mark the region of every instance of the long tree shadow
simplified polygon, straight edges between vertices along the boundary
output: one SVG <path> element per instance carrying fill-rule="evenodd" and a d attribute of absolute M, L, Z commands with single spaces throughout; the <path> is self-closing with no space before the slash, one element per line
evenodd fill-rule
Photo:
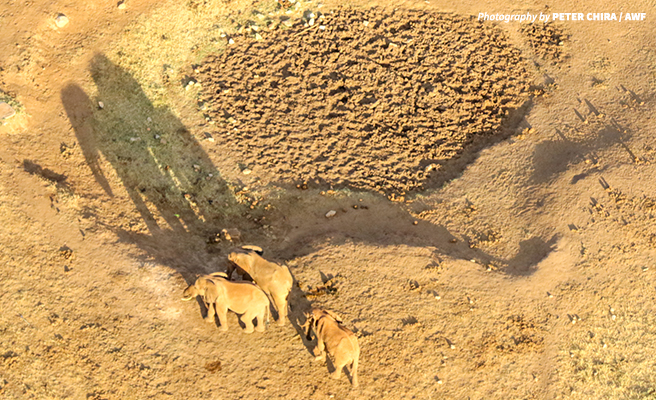
<path fill-rule="evenodd" d="M 96 55 L 90 63 L 90 70 L 98 91 L 95 102 L 77 84 L 70 84 L 61 91 L 61 98 L 87 163 L 95 179 L 109 197 L 115 197 L 116 189 L 112 190 L 108 176 L 112 173 L 102 170 L 101 157 L 109 162 L 147 227 L 148 234 L 121 228 L 119 224 L 110 225 L 120 238 L 136 244 L 161 263 L 176 268 L 189 282 L 195 273 L 205 272 L 202 265 L 208 259 L 197 253 L 199 238 L 208 238 L 223 227 L 238 224 L 245 228 L 253 224 L 240 216 L 245 212 L 245 206 L 239 203 L 207 155 L 190 132 L 167 107 L 156 107 L 148 98 L 137 81 L 126 71 L 113 63 L 103 55 Z"/>

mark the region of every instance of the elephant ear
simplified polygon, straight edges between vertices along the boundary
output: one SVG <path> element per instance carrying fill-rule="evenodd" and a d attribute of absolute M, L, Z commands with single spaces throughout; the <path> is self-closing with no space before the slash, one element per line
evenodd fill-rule
<path fill-rule="evenodd" d="M 248 252 L 254 252 L 261 256 L 263 255 L 263 250 L 261 247 L 253 245 L 244 245 L 241 247 L 244 251 L 245 250 Z"/>
<path fill-rule="evenodd" d="M 343 324 L 343 321 L 341 317 L 337 314 L 332 311 L 328 310 L 324 310 L 324 312 L 334 319 L 337 323 L 342 324 Z"/>
<path fill-rule="evenodd" d="M 211 282 L 206 276 L 202 276 L 198 278 L 197 279 L 194 285 L 196 289 L 197 294 L 200 295 L 205 302 L 208 303 L 207 296 L 208 289 L 210 288 Z"/>
<path fill-rule="evenodd" d="M 224 297 L 224 289 L 220 282 L 215 282 L 213 279 L 203 278 L 204 280 L 205 289 L 203 298 L 205 302 L 209 304 L 217 302 L 217 299 Z"/>

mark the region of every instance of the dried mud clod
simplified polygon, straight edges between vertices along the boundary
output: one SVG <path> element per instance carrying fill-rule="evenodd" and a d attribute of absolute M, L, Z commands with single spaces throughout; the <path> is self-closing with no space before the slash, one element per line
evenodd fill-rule
<path fill-rule="evenodd" d="M 341 8 L 322 16 L 321 22 L 305 28 L 297 24 L 288 29 L 269 32 L 259 41 L 241 37 L 222 54 L 208 57 L 198 69 L 198 80 L 204 82 L 200 102 L 208 106 L 204 113 L 215 123 L 213 135 L 219 143 L 229 147 L 244 163 L 271 172 L 279 180 L 290 182 L 319 182 L 329 185 L 347 186 L 403 195 L 409 191 L 423 189 L 430 180 L 440 176 L 448 162 L 465 152 L 474 139 L 498 134 L 507 114 L 526 99 L 530 81 L 519 50 L 510 46 L 502 32 L 493 26 L 479 23 L 474 18 L 399 9 L 388 15 L 380 9 L 360 10 Z"/>
<path fill-rule="evenodd" d="M 205 367 L 206 370 L 212 373 L 223 370 L 222 369 L 222 366 L 221 361 L 217 360 L 218 361 L 210 362 L 206 363 L 204 367 Z"/>
<path fill-rule="evenodd" d="M 73 250 L 68 247 L 69 246 L 63 245 L 65 246 L 60 247 L 59 252 L 60 258 L 61 256 L 64 260 L 68 260 L 72 258 L 73 256 Z"/>
<path fill-rule="evenodd" d="M 562 28 L 553 23 L 534 23 L 532 24 L 523 24 L 521 30 L 534 52 L 542 59 L 555 63 L 562 62 L 567 57 L 562 48 L 569 36 L 563 32 Z"/>

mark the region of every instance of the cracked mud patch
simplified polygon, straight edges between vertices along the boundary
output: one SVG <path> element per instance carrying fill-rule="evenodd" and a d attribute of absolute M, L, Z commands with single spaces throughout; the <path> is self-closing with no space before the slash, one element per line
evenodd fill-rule
<path fill-rule="evenodd" d="M 387 193 L 402 193 L 425 188 L 429 182 L 449 168 L 449 161 L 461 156 L 477 137 L 490 137 L 498 134 L 509 112 L 523 103 L 530 80 L 519 50 L 511 46 L 502 32 L 490 24 L 482 24 L 469 17 L 401 10 L 386 14 L 377 9 L 361 11 L 344 8 L 319 17 L 313 26 L 307 27 L 297 24 L 289 29 L 263 34 L 263 40 L 239 38 L 221 54 L 208 57 L 200 68 L 199 76 L 203 85 L 202 101 L 206 106 L 206 115 L 216 123 L 214 135 L 246 164 L 273 173 L 279 181 L 326 185 L 347 186 Z"/>

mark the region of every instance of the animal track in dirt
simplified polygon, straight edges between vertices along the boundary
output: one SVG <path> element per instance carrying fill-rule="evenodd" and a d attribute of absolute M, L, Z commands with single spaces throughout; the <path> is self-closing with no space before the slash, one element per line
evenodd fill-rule
<path fill-rule="evenodd" d="M 221 54 L 207 57 L 198 71 L 203 85 L 201 100 L 207 107 L 206 116 L 215 121 L 216 137 L 246 164 L 271 172 L 281 181 L 347 186 L 387 193 L 403 193 L 424 188 L 449 167 L 449 161 L 459 157 L 477 137 L 492 137 L 498 134 L 509 112 L 524 103 L 529 85 L 529 77 L 519 50 L 511 46 L 500 30 L 469 17 L 420 11 L 397 10 L 387 15 L 379 9 L 359 10 L 343 8 L 319 17 L 314 25 L 306 28 L 296 25 L 289 29 L 270 32 L 261 40 L 239 38 Z"/>

